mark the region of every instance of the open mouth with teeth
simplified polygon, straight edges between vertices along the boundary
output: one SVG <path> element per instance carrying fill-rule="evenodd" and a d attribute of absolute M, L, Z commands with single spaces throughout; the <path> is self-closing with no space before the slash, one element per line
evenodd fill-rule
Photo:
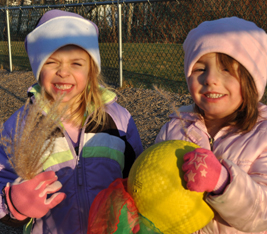
<path fill-rule="evenodd" d="M 72 84 L 54 84 L 55 88 L 62 91 L 66 91 L 70 90 L 73 86 Z"/>
<path fill-rule="evenodd" d="M 224 94 L 213 93 L 209 93 L 204 95 L 208 98 L 214 98 L 212 99 L 220 98 L 224 96 Z"/>

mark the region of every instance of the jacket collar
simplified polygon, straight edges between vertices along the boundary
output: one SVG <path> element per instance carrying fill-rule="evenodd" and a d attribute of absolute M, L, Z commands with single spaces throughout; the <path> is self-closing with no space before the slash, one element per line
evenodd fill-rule
<path fill-rule="evenodd" d="M 187 122 L 194 122 L 203 121 L 204 123 L 204 118 L 199 114 L 197 114 L 194 110 L 194 104 L 190 104 L 192 105 L 182 106 L 180 107 L 177 112 L 175 112 L 168 116 L 172 119 L 173 118 L 175 118 L 185 120 L 185 118 Z"/>
<path fill-rule="evenodd" d="M 116 101 L 117 99 L 117 97 L 115 93 L 101 86 L 99 86 L 99 90 L 100 88 L 103 92 L 102 93 L 102 101 L 105 103 L 103 104 L 108 104 Z M 41 95 L 41 86 L 37 83 L 36 83 L 30 87 L 29 88 L 27 92 L 28 92 L 28 98 L 29 96 L 32 100 L 32 101 L 40 99 Z M 48 110 L 46 109 L 43 110 L 47 113 Z"/>

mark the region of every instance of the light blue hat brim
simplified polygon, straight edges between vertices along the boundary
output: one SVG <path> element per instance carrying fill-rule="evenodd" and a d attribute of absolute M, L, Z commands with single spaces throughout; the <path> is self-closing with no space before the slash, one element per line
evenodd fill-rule
<path fill-rule="evenodd" d="M 36 28 L 30 33 L 28 35 L 25 41 L 27 51 L 29 59 L 32 69 L 34 75 L 37 81 L 39 80 L 39 76 L 43 65 L 48 58 L 58 49 L 64 46 L 71 44 L 76 45 L 84 49 L 92 58 L 96 64 L 100 73 L 101 67 L 101 63 L 99 50 L 98 37 L 98 32 L 95 25 L 91 22 L 85 19 L 72 16 L 59 16 L 61 17 L 56 17 L 49 20 L 40 25 Z"/>

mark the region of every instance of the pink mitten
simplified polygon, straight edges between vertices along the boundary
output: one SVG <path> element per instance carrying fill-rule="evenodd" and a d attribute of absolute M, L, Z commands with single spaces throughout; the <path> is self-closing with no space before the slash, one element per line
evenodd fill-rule
<path fill-rule="evenodd" d="M 19 220 L 23 220 L 28 217 L 35 218 L 40 218 L 44 216 L 49 210 L 59 204 L 66 196 L 63 192 L 56 193 L 63 185 L 58 181 L 54 171 L 47 171 L 39 174 L 30 180 L 22 180 L 20 177 L 11 185 L 8 183 L 5 188 L 6 199 L 10 210 L 14 217 Z M 48 200 L 47 198 L 47 194 L 52 194 L 50 193 L 55 193 Z"/>
<path fill-rule="evenodd" d="M 185 173 L 184 178 L 187 183 L 187 188 L 192 191 L 201 192 L 213 192 L 218 194 L 223 191 L 228 182 L 228 178 L 229 176 L 227 170 L 221 164 L 213 153 L 209 150 L 201 148 L 198 148 L 193 151 L 185 154 L 184 157 L 184 163 L 182 169 Z"/>

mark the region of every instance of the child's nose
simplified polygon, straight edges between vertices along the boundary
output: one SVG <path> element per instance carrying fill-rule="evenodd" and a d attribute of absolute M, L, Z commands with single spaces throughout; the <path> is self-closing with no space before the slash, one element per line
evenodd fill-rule
<path fill-rule="evenodd" d="M 218 84 L 219 80 L 219 76 L 218 72 L 214 71 L 210 71 L 206 72 L 206 73 L 204 77 L 204 85 L 209 85 L 207 86 L 214 85 Z"/>
<path fill-rule="evenodd" d="M 70 66 L 66 65 L 62 64 L 58 69 L 57 71 L 57 75 L 59 75 L 59 76 L 64 78 L 65 77 L 69 75 L 70 74 L 69 67 Z"/>

